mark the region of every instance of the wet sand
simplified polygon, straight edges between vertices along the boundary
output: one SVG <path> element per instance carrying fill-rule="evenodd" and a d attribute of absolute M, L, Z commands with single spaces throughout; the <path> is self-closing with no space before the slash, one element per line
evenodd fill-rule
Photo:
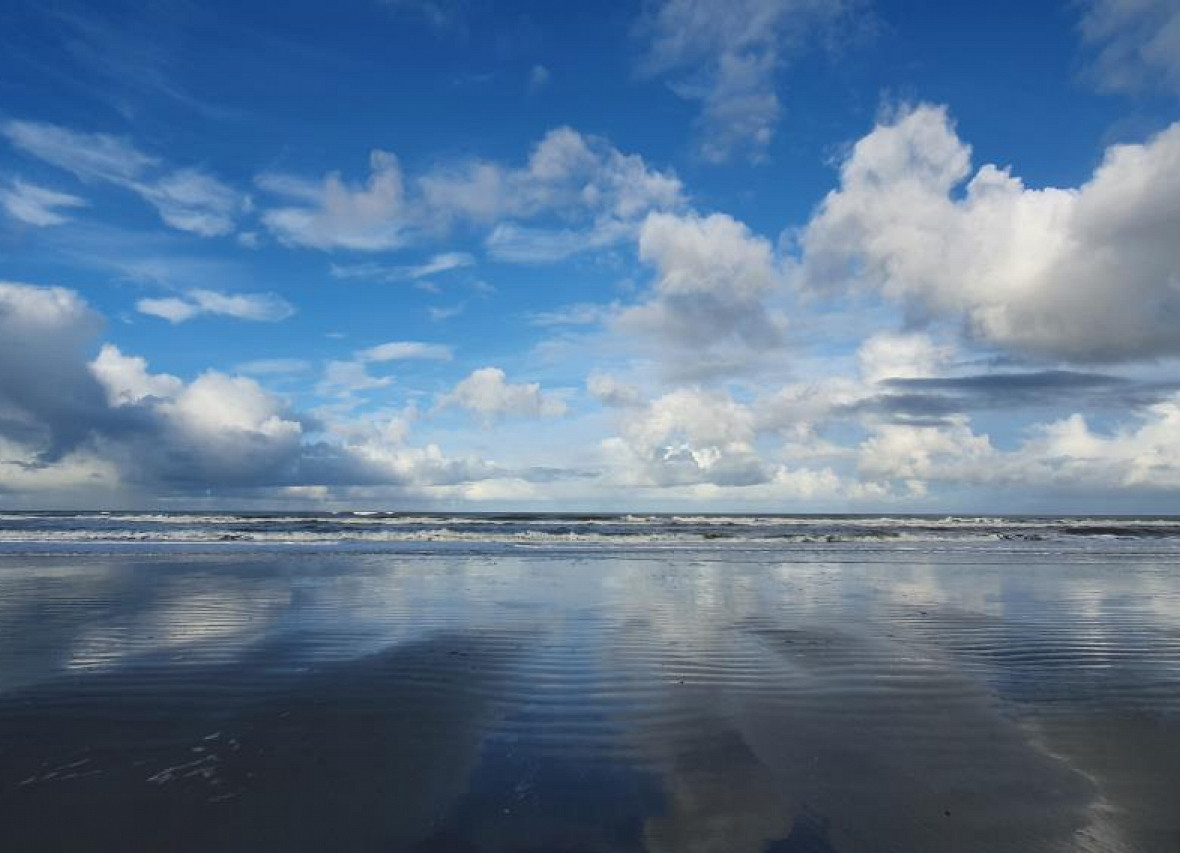
<path fill-rule="evenodd" d="M 1034 552 L 981 555 L 884 551 L 835 557 L 682 551 L 564 553 L 557 551 L 451 554 L 0 555 L 0 850 L 761 851 L 1180 851 L 1180 573 L 1170 561 L 1148 556 L 1059 560 Z"/>

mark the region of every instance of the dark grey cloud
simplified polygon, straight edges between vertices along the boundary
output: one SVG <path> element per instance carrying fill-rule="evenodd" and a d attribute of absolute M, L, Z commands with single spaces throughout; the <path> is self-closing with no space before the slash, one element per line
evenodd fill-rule
<path fill-rule="evenodd" d="M 884 392 L 841 408 L 843 414 L 870 413 L 881 415 L 897 422 L 915 425 L 937 425 L 958 414 L 985 410 L 1087 409 L 1137 410 L 1164 400 L 1180 389 L 1180 381 L 1143 381 L 1114 375 L 1066 370 L 1041 370 L 1037 371 L 987 373 L 953 377 L 895 378 L 881 381 Z"/>
<path fill-rule="evenodd" d="M 103 319 L 71 290 L 0 283 L 0 463 L 9 471 L 39 471 L 61 476 L 86 457 L 111 466 L 120 484 L 159 495 L 288 486 L 422 486 L 455 485 L 493 477 L 518 476 L 476 458 L 449 458 L 435 448 L 419 449 L 375 438 L 337 441 L 316 438 L 331 426 L 297 411 L 250 379 L 209 371 L 187 383 L 167 375 L 149 373 L 145 362 L 107 345 L 93 358 Z M 552 472 L 540 472 L 540 479 L 553 478 Z"/>

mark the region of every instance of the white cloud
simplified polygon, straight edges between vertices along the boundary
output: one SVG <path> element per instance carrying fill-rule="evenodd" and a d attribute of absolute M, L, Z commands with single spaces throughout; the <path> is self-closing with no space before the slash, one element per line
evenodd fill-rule
<path fill-rule="evenodd" d="M 603 372 L 595 371 L 588 376 L 586 383 L 587 390 L 593 397 L 604 405 L 617 408 L 624 408 L 642 405 L 644 401 L 643 393 L 636 386 L 626 383 L 611 375 Z"/>
<path fill-rule="evenodd" d="M 137 180 L 146 172 L 159 164 L 159 159 L 140 152 L 126 139 L 103 133 L 82 133 L 47 123 L 11 120 L 0 125 L 0 130 L 15 147 L 47 163 L 71 172 L 83 181 L 102 181 L 125 185 Z"/>
<path fill-rule="evenodd" d="M 583 135 L 566 126 L 549 131 L 532 151 L 525 167 L 511 168 L 479 160 L 436 169 L 418 179 L 422 195 L 429 214 L 446 219 L 459 217 L 482 223 L 501 223 L 488 240 L 488 250 L 501 259 L 544 262 L 627 239 L 636 224 L 648 211 L 674 209 L 683 205 L 683 186 L 675 174 L 650 169 L 640 156 L 621 153 L 601 137 Z M 579 227 L 523 229 L 500 220 L 532 218 L 545 214 L 576 223 Z"/>
<path fill-rule="evenodd" d="M 928 483 L 936 482 L 970 486 L 1013 487 L 1082 492 L 1097 490 L 1151 491 L 1180 489 L 1180 394 L 1135 413 L 1132 420 L 1106 433 L 1093 432 L 1083 415 L 1076 413 L 1055 422 L 1034 426 L 1020 445 L 1010 450 L 997 449 L 986 435 L 976 434 L 965 417 L 958 417 L 949 425 L 940 427 L 879 424 L 859 449 L 859 469 L 862 475 L 885 480 L 900 480 L 915 494 L 924 494 Z"/>
<path fill-rule="evenodd" d="M 1004 169 L 983 165 L 960 192 L 970 173 L 970 149 L 957 137 L 944 108 L 924 106 L 905 110 L 858 141 L 841 167 L 841 186 L 827 196 L 802 236 L 803 280 L 816 288 L 845 291 L 858 286 L 876 289 L 918 313 L 964 316 L 973 338 L 1026 353 L 1084 362 L 1110 361 L 1180 354 L 1180 243 L 1175 236 L 1180 225 L 1180 123 L 1142 144 L 1112 146 L 1089 181 L 1076 188 L 1030 189 Z"/>
<path fill-rule="evenodd" d="M 317 393 L 323 396 L 350 396 L 357 392 L 373 390 L 389 386 L 394 380 L 390 377 L 376 377 L 369 374 L 364 363 L 359 361 L 332 360 L 325 367 L 323 377 L 317 386 Z"/>
<path fill-rule="evenodd" d="M 546 132 L 520 168 L 482 160 L 441 163 L 416 176 L 404 177 L 394 155 L 374 150 L 371 176 L 363 186 L 349 185 L 335 172 L 319 183 L 291 175 L 268 173 L 255 178 L 260 189 L 298 203 L 266 210 L 261 219 L 282 243 L 317 248 L 374 251 L 398 248 L 427 233 L 438 235 L 459 221 L 487 227 L 505 226 L 489 239 L 488 249 L 497 259 L 543 262 L 619 242 L 632 236 L 635 225 L 648 211 L 674 209 L 683 205 L 683 188 L 675 174 L 650 168 L 640 156 L 621 153 L 603 138 L 583 135 L 566 126 Z M 465 253 L 448 251 L 417 267 L 368 264 L 334 266 L 332 274 L 339 278 L 416 279 L 468 265 L 474 260 Z M 560 222 L 526 230 L 508 221 L 543 217 Z"/>
<path fill-rule="evenodd" d="M 329 411 L 314 420 L 316 435 L 309 435 L 303 417 L 252 379 L 207 370 L 189 383 L 170 375 L 151 372 L 145 360 L 106 344 L 91 361 L 87 354 L 102 326 L 101 318 L 72 290 L 0 282 L 0 492 L 19 503 L 54 501 L 66 493 L 90 501 L 122 491 L 122 498 L 155 500 L 167 495 L 222 494 L 241 489 L 315 495 L 332 488 L 381 487 L 386 498 L 436 487 L 457 487 L 490 477 L 518 477 L 473 457 L 449 458 L 436 446 L 412 447 L 406 444 L 414 410 L 342 421 L 333 420 Z"/>
<path fill-rule="evenodd" d="M 1093 432 L 1082 415 L 1078 414 L 1041 428 L 1022 450 L 1029 462 L 1038 467 L 1047 466 L 1054 470 L 1043 478 L 1095 488 L 1121 487 L 1125 488 L 1180 489 L 1180 393 L 1137 414 L 1135 424 L 1123 426 L 1106 435 Z"/>
<path fill-rule="evenodd" d="M 919 427 L 895 424 L 879 424 L 874 427 L 873 434 L 861 445 L 858 465 L 861 474 L 870 478 L 901 480 L 914 484 L 911 488 L 921 490 L 926 479 L 947 477 L 947 472 L 955 471 L 955 477 L 972 476 L 970 472 L 986 470 L 995 455 L 995 451 L 986 435 L 975 435 L 965 417 L 958 417 L 951 425 L 943 427 Z"/>
<path fill-rule="evenodd" d="M 870 393 L 863 383 L 841 376 L 828 376 L 821 379 L 792 383 L 764 395 L 755 401 L 753 406 L 758 431 L 783 433 L 807 444 L 812 444 L 816 428 L 831 420 L 834 414 L 849 410 L 865 399 Z"/>
<path fill-rule="evenodd" d="M 244 377 L 232 377 L 213 371 L 208 371 L 183 388 L 163 409 L 176 420 L 179 426 L 186 432 L 214 438 L 227 431 L 253 432 L 268 436 L 296 437 L 301 431 L 301 425 L 285 416 L 286 407 L 280 399 L 267 392 L 255 380 Z"/>
<path fill-rule="evenodd" d="M 953 348 L 936 344 L 929 336 L 921 333 L 897 333 L 883 332 L 871 336 L 864 341 L 856 354 L 861 376 L 871 383 L 893 378 L 916 378 L 936 376 L 954 356 Z"/>
<path fill-rule="evenodd" d="M 187 168 L 172 172 L 149 184 L 137 184 L 136 187 L 142 196 L 156 207 L 162 219 L 172 227 L 206 237 L 220 236 L 232 232 L 243 203 L 241 195 L 210 174 L 191 168 Z"/>
<path fill-rule="evenodd" d="M 416 266 L 410 267 L 407 271 L 408 277 L 416 279 L 472 265 L 476 262 L 470 254 L 462 252 L 447 252 L 435 255 L 424 263 Z"/>
<path fill-rule="evenodd" d="M 723 5 L 709 0 L 658 0 L 640 27 L 650 42 L 642 69 L 653 75 L 681 75 L 671 85 L 679 96 L 702 103 L 698 122 L 700 155 L 709 162 L 722 162 L 741 152 L 754 161 L 763 158 L 783 109 L 776 93 L 776 77 L 788 56 L 860 10 L 862 4 L 853 0 L 738 0 Z"/>
<path fill-rule="evenodd" d="M 722 393 L 682 387 L 639 407 L 629 400 L 622 408 L 622 436 L 605 440 L 602 445 L 614 480 L 635 485 L 673 486 L 704 483 L 727 486 L 746 486 L 769 481 L 774 474 L 754 450 L 755 424 L 751 411 Z M 598 389 L 618 394 L 620 389 L 611 383 L 612 387 Z M 623 392 L 624 397 L 633 399 L 633 395 Z"/>
<path fill-rule="evenodd" d="M 114 347 L 104 347 L 93 361 L 87 363 L 85 351 L 100 328 L 100 320 L 73 291 L 24 285 L 0 285 L 0 432 L 0 439 L 12 446 L 14 455 L 57 474 L 57 482 L 78 482 L 71 470 L 104 470 L 123 483 L 149 482 L 166 490 L 166 483 L 225 483 L 274 478 L 292 452 L 291 436 L 298 433 L 300 424 L 281 415 L 284 406 L 251 382 L 208 374 L 186 386 L 175 377 L 150 373 L 143 359 L 127 356 Z M 42 478 L 42 486 L 49 488 L 53 478 Z M 110 487 L 110 477 L 104 477 L 103 488 Z M 0 481 L 7 480 L 7 472 L 0 470 Z"/>
<path fill-rule="evenodd" d="M 288 318 L 295 313 L 294 307 L 284 299 L 273 293 L 226 293 L 201 289 L 187 291 L 182 297 L 146 298 L 136 302 L 136 309 L 141 313 L 159 317 L 174 323 L 180 323 L 204 314 L 227 316 L 238 319 L 263 322 L 277 322 Z"/>
<path fill-rule="evenodd" d="M 1173 0 L 1087 0 L 1084 5 L 1085 12 L 1080 25 L 1084 41 L 1097 51 L 1093 71 L 1101 89 L 1112 92 L 1137 92 L 1163 87 L 1180 95 L 1180 6 Z"/>
<path fill-rule="evenodd" d="M 772 304 L 785 282 L 770 242 L 750 232 L 743 224 L 721 213 L 703 217 L 692 215 L 651 214 L 642 225 L 639 242 L 640 259 L 656 268 L 656 280 L 649 300 L 620 313 L 615 323 L 624 331 L 652 341 L 669 350 L 663 355 L 669 374 L 691 376 L 742 371 L 782 343 L 786 319 Z"/>
<path fill-rule="evenodd" d="M 509 416 L 530 417 L 547 417 L 560 416 L 566 412 L 566 404 L 559 397 L 543 392 L 538 383 L 511 384 L 507 382 L 505 371 L 496 367 L 485 367 L 472 372 L 439 400 L 439 407 L 458 407 L 475 413 L 486 425 L 500 418 Z"/>
<path fill-rule="evenodd" d="M 446 252 L 432 256 L 421 264 L 413 265 L 390 265 L 375 263 L 348 264 L 344 265 L 332 264 L 329 273 L 336 279 L 366 279 L 393 282 L 419 279 L 474 265 L 476 259 L 467 252 Z"/>
<path fill-rule="evenodd" d="M 636 230 L 636 224 L 607 220 L 582 230 L 528 227 L 509 222 L 496 225 L 484 242 L 489 256 L 495 260 L 509 263 L 542 265 L 556 263 L 581 253 L 607 247 L 631 238 Z"/>
<path fill-rule="evenodd" d="M 139 403 L 150 397 L 165 399 L 175 398 L 183 386 L 181 380 L 169 374 L 150 374 L 147 369 L 147 361 L 141 357 L 124 355 L 114 344 L 104 344 L 95 360 L 89 364 L 90 369 L 106 390 L 108 402 L 112 407 Z"/>
<path fill-rule="evenodd" d="M 156 208 L 164 222 L 174 228 L 207 237 L 224 235 L 232 231 L 245 202 L 241 195 L 212 175 L 195 168 L 186 168 L 160 174 L 161 159 L 140 152 L 126 139 L 102 133 L 84 133 L 45 123 L 11 120 L 0 125 L 0 132 L 17 148 L 47 163 L 71 172 L 83 181 L 109 183 L 134 192 Z"/>
<path fill-rule="evenodd" d="M 453 356 L 452 348 L 445 345 L 413 341 L 394 341 L 368 348 L 355 353 L 358 360 L 369 362 L 384 362 L 402 360 L 423 360 L 450 361 Z"/>
<path fill-rule="evenodd" d="M 363 185 L 350 185 L 337 173 L 328 174 L 319 186 L 289 176 L 264 174 L 257 178 L 259 188 L 305 203 L 298 206 L 279 207 L 265 211 L 262 216 L 263 222 L 281 243 L 320 249 L 340 248 L 367 251 L 387 250 L 403 246 L 407 239 L 407 225 L 402 173 L 396 157 L 388 152 L 374 150 L 370 156 L 370 176 Z"/>
<path fill-rule="evenodd" d="M 11 181 L 6 188 L 0 188 L 0 204 L 10 216 L 28 224 L 41 227 L 62 224 L 69 221 L 69 217 L 64 214 L 61 209 L 71 209 L 87 206 L 88 202 L 80 197 L 31 184 L 18 178 Z"/>
<path fill-rule="evenodd" d="M 145 298 L 137 301 L 135 309 L 141 313 L 165 319 L 174 324 L 187 321 L 200 314 L 200 308 L 193 303 L 176 297 L 166 297 L 162 298 Z"/>

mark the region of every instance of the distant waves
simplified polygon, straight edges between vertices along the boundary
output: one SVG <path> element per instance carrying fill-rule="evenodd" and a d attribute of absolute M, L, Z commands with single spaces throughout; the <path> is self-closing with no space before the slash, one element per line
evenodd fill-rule
<path fill-rule="evenodd" d="M 1127 542 L 1163 548 L 1180 547 L 1180 517 L 820 516 L 623 514 L 469 514 L 368 512 L 310 513 L 9 512 L 0 515 L 0 543 L 7 545 L 66 543 L 88 545 L 140 543 L 207 545 L 211 544 L 304 545 L 332 544 L 381 547 L 443 543 L 477 546 L 694 547 L 804 548 L 830 546 L 929 546 L 1002 547 L 1033 543 L 1068 549 L 1090 549 L 1104 542 Z"/>

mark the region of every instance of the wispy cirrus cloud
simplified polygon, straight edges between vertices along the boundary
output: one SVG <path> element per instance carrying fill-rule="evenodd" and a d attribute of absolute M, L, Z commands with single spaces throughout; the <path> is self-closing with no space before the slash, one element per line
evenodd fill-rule
<path fill-rule="evenodd" d="M 0 204 L 9 215 L 24 223 L 40 227 L 64 224 L 70 218 L 64 211 L 85 207 L 89 204 L 84 198 L 50 189 L 15 178 L 0 188 Z"/>
<path fill-rule="evenodd" d="M 1160 89 L 1180 95 L 1180 6 L 1172 0 L 1088 0 L 1081 6 L 1085 10 L 1080 22 L 1080 30 L 1085 44 L 1094 51 L 1091 73 L 1101 90 L 1110 92 L 1133 93 Z"/>
<path fill-rule="evenodd" d="M 345 264 L 331 264 L 330 269 L 331 276 L 338 279 L 363 279 L 389 282 L 414 281 L 474 265 L 476 261 L 471 254 L 463 252 L 446 252 L 434 255 L 420 264 L 406 265 L 395 265 L 375 263 Z"/>
<path fill-rule="evenodd" d="M 246 198 L 216 177 L 196 167 L 166 169 L 160 158 L 142 152 L 127 139 L 107 133 L 83 132 L 44 122 L 9 120 L 0 124 L 0 132 L 13 147 L 43 162 L 72 173 L 82 182 L 111 184 L 135 193 L 155 208 L 163 221 L 173 228 L 207 237 L 221 236 L 232 232 Z"/>
<path fill-rule="evenodd" d="M 300 358 L 266 358 L 253 360 L 236 364 L 233 371 L 241 374 L 257 376 L 295 376 L 307 374 L 312 368 L 312 364 L 309 360 Z"/>
<path fill-rule="evenodd" d="M 648 76 L 671 77 L 670 87 L 679 97 L 700 103 L 701 110 L 697 120 L 699 154 L 706 162 L 721 163 L 740 155 L 757 162 L 765 156 L 782 113 L 776 79 L 789 58 L 816 41 L 831 43 L 832 33 L 841 33 L 844 40 L 853 34 L 865 31 L 870 20 L 862 0 L 737 0 L 726 5 L 706 0 L 661 0 L 651 5 L 637 27 L 647 46 L 639 69 Z"/>
<path fill-rule="evenodd" d="M 450 361 L 453 357 L 453 349 L 446 345 L 416 341 L 393 341 L 360 350 L 355 355 L 358 360 L 368 362 L 382 362 L 411 360 Z"/>
<path fill-rule="evenodd" d="M 295 313 L 295 308 L 283 298 L 273 293 L 228 293 L 194 288 L 180 296 L 141 299 L 136 304 L 136 309 L 141 313 L 165 319 L 174 324 L 181 323 L 202 315 L 217 315 L 258 322 L 276 322 L 286 319 Z"/>

